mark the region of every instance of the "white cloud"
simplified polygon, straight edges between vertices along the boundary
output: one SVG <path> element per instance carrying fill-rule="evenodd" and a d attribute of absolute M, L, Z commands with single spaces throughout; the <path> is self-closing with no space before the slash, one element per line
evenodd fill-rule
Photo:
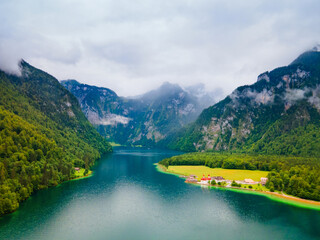
<path fill-rule="evenodd" d="M 17 71 L 16 62 L 21 58 L 61 79 L 76 79 L 84 83 L 112 88 L 120 95 L 136 95 L 159 86 L 164 80 L 186 86 L 203 81 L 209 89 L 222 88 L 226 95 L 239 85 L 254 83 L 258 74 L 279 66 L 288 64 L 303 51 L 311 47 L 320 40 L 320 32 L 317 28 L 320 24 L 320 2 L 316 0 L 299 1 L 295 0 L 277 1 L 273 0 L 255 1 L 220 1 L 216 0 L 190 1 L 183 0 L 157 1 L 146 0 L 130 1 L 120 0 L 116 1 L 94 0 L 90 1 L 60 0 L 53 1 L 29 0 L 0 1 L 0 66 L 6 70 Z"/>
<path fill-rule="evenodd" d="M 308 89 L 304 88 L 306 89 L 301 90 L 303 89 L 287 89 L 286 93 L 285 94 L 285 100 L 291 104 L 295 102 L 305 98 L 305 94 L 311 90 L 309 89 Z"/>

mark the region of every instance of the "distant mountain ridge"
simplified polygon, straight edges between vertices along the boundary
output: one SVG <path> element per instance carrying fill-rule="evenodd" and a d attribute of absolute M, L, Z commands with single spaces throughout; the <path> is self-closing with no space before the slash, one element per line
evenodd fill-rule
<path fill-rule="evenodd" d="M 282 154 L 297 155 L 320 156 L 319 148 L 320 144 L 320 57 L 319 48 L 315 48 L 302 54 L 288 66 L 275 69 L 273 71 L 260 74 L 254 84 L 239 87 L 223 100 L 203 111 L 194 123 L 165 140 L 165 145 L 175 149 L 186 151 L 238 151 L 271 154 Z"/>
<path fill-rule="evenodd" d="M 149 146 L 153 146 L 170 134 L 194 120 L 204 108 L 212 104 L 214 101 L 213 97 L 203 91 L 203 85 L 195 86 L 198 91 L 202 91 L 202 97 L 206 97 L 206 101 L 201 100 L 196 96 L 192 94 L 192 89 L 188 90 L 184 90 L 178 84 L 165 83 L 157 89 L 136 97 L 127 98 L 118 96 L 115 92 L 107 88 L 101 88 L 80 83 L 74 80 L 61 81 L 61 84 L 77 97 L 83 111 L 90 122 L 96 126 L 101 135 L 112 141 L 122 144 L 127 144 Z"/>

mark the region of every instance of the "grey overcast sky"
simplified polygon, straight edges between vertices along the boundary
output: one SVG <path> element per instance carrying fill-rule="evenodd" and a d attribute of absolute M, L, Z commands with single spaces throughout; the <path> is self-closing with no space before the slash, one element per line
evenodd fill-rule
<path fill-rule="evenodd" d="M 151 0 L 45 0 L 0 0 L 0 67 L 7 71 L 16 71 L 18 60 L 22 58 L 31 64 L 51 74 L 60 80 L 67 79 L 75 79 L 84 83 L 111 88 L 121 95 L 136 95 L 155 88 L 167 81 L 185 86 L 203 82 L 209 90 L 220 88 L 228 95 L 237 86 L 254 83 L 259 73 L 288 64 L 302 52 L 311 48 L 320 41 L 320 0 L 314 0 Z"/>

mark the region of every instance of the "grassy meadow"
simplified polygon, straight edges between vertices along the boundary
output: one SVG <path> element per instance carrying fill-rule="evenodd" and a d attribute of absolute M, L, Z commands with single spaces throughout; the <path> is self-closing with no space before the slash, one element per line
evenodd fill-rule
<path fill-rule="evenodd" d="M 243 180 L 247 178 L 251 179 L 255 181 L 260 181 L 261 176 L 262 177 L 266 177 L 267 176 L 269 172 L 268 171 L 250 170 L 229 169 L 215 168 L 211 168 L 204 166 L 169 166 L 168 168 L 168 172 L 188 176 L 192 174 L 198 176 L 198 179 L 200 179 L 204 173 L 206 177 L 209 173 L 212 176 L 221 176 L 229 180 Z"/>
<path fill-rule="evenodd" d="M 85 168 L 84 170 L 84 168 L 80 168 L 79 172 L 77 171 L 75 171 L 75 178 L 84 177 Z M 92 173 L 92 172 L 90 169 L 86 175 L 91 175 Z"/>

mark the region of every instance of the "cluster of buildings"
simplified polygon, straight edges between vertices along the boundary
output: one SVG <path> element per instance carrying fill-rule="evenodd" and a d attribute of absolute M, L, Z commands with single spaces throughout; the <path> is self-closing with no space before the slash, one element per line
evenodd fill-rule
<path fill-rule="evenodd" d="M 209 184 L 211 182 L 211 178 L 209 174 L 208 177 L 204 177 L 206 176 L 204 174 L 203 177 L 201 179 L 200 184 Z"/>
<path fill-rule="evenodd" d="M 219 176 L 211 177 L 210 174 L 206 177 L 204 174 L 200 181 L 197 180 L 197 176 L 195 175 L 189 175 L 191 176 L 187 177 L 186 182 L 193 183 L 197 183 L 206 185 L 210 184 L 212 180 L 216 180 L 214 181 L 219 182 L 229 181 L 230 180 L 225 180 L 223 177 Z"/>
<path fill-rule="evenodd" d="M 232 182 L 231 180 L 227 180 L 225 179 L 221 176 L 215 176 L 211 177 L 210 174 L 206 177 L 204 174 L 200 181 L 197 180 L 197 176 L 195 175 L 189 175 L 191 176 L 187 177 L 186 182 L 191 183 L 196 183 L 204 185 L 209 185 L 213 179 L 216 183 L 223 182 L 224 182 L 228 185 L 226 186 L 230 186 Z M 255 182 L 254 180 L 250 179 L 245 179 L 242 181 L 235 181 L 236 183 L 241 184 L 258 184 L 265 185 L 268 179 L 269 178 L 263 177 L 260 180 L 260 182 Z"/>

